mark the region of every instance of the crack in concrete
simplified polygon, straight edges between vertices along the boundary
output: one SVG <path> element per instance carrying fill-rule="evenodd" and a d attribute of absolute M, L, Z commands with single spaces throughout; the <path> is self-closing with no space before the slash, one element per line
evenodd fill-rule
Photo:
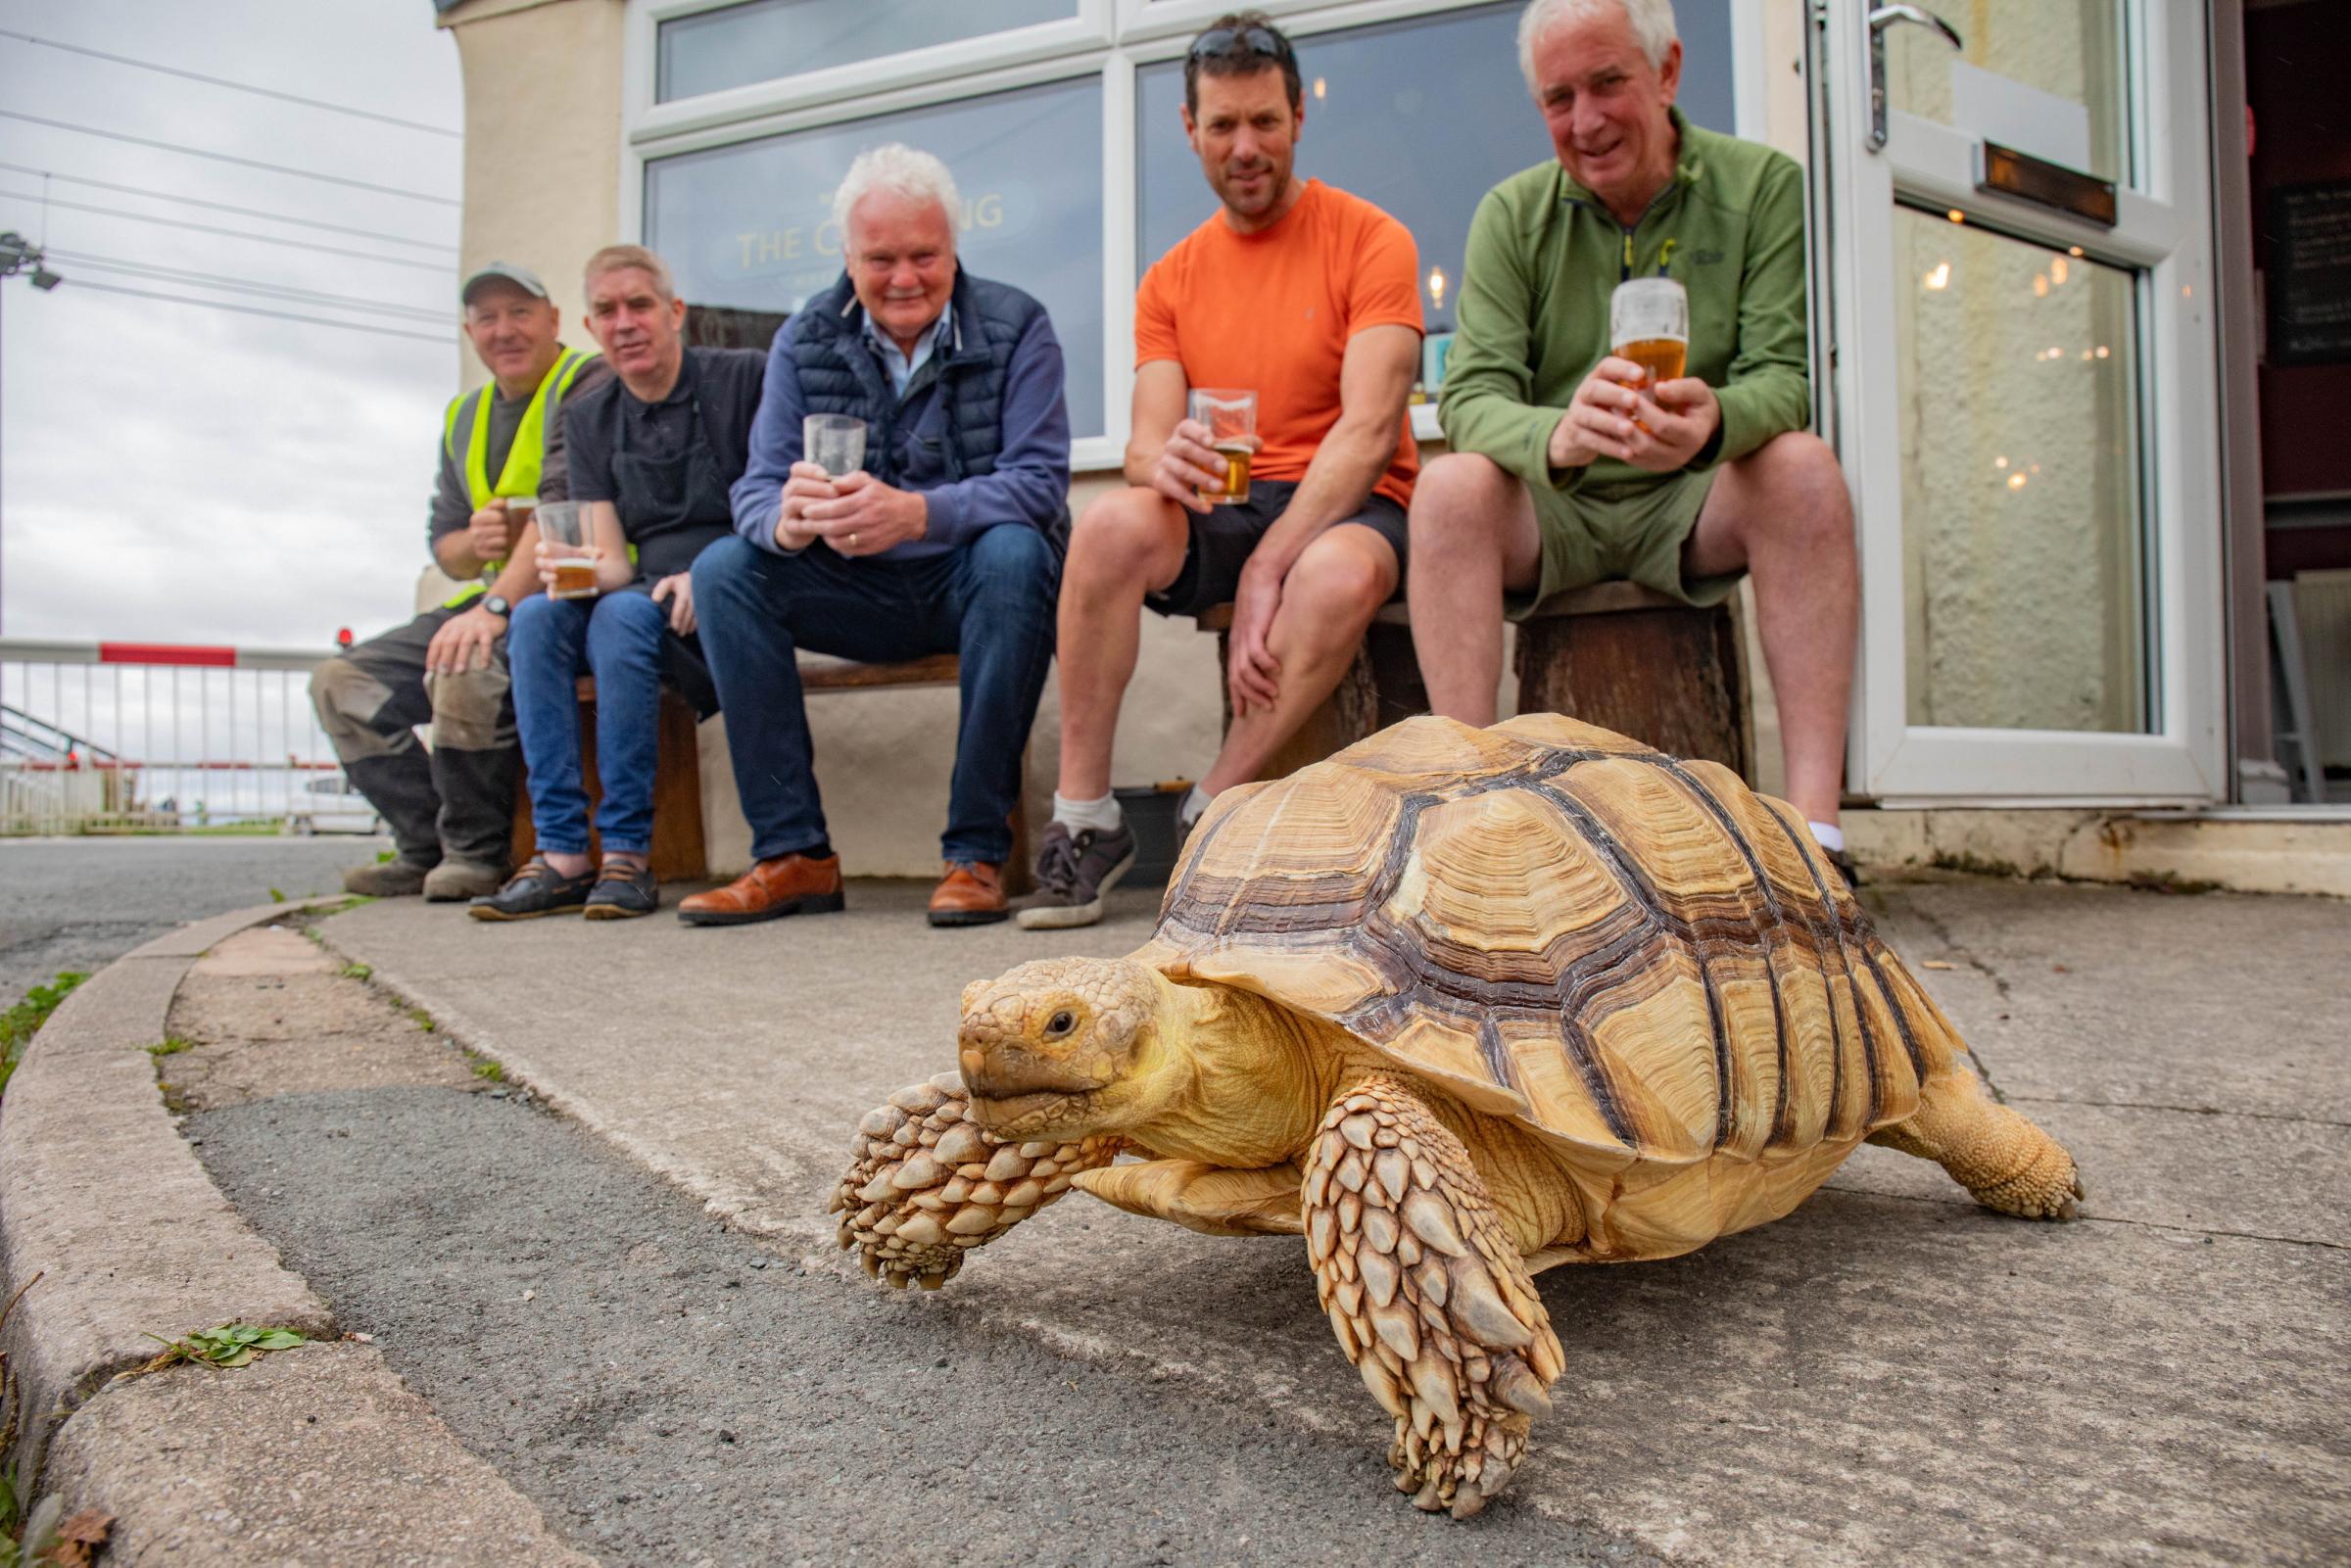
<path fill-rule="evenodd" d="M 2272 1242 L 2329 1250 L 2351 1252 L 2351 1243 L 2262 1233 L 2185 1226 L 2110 1214 L 2077 1213 L 2072 1219 L 2057 1223 L 2125 1225 L 2170 1233 Z M 1990 1215 L 2000 1212 L 1971 1202 L 1887 1192 L 1873 1188 L 1844 1185 L 1831 1181 L 1817 1190 L 1923 1206 L 1979 1210 Z M 2024 1223 L 2049 1223 L 2045 1221 L 2019 1220 Z"/>
<path fill-rule="evenodd" d="M 1944 949 L 1966 964 L 1970 970 L 1990 980 L 2003 1004 L 2011 1002 L 2011 988 L 2007 979 L 1978 957 L 1954 935 L 1947 922 L 1917 900 L 1904 900 L 1905 912 L 1923 923 L 1943 944 Z M 1972 1040 L 1964 1040 L 1965 1050 L 1980 1079 L 1996 1104 L 2008 1104 L 2008 1097 L 1998 1084 L 1986 1058 Z"/>
<path fill-rule="evenodd" d="M 2091 1100 L 2053 1096 L 2019 1095 L 2014 1098 L 2019 1104 L 2049 1104 L 2108 1109 L 2123 1109 L 2286 1122 L 2322 1127 L 2351 1130 L 2351 1121 L 2296 1116 L 2287 1114 L 2231 1110 L 2223 1108 L 2174 1105 L 2139 1102 Z"/>

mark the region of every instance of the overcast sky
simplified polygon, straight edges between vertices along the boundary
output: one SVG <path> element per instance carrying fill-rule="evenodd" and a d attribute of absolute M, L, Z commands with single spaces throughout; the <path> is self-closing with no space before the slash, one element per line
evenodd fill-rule
<path fill-rule="evenodd" d="M 22 34 L 458 131 L 462 118 L 457 49 L 421 0 L 0 0 L 0 226 L 45 244 L 65 285 L 39 294 L 21 276 L 0 285 L 0 630 L 9 636 L 326 647 L 343 625 L 365 637 L 408 616 L 419 567 L 441 410 L 459 380 L 455 270 L 462 163 L 457 139 L 252 94 L 23 40 Z M 418 335 L 391 336 L 97 291 L 98 283 Z M 217 153 L 440 198 L 418 201 L 189 155 Z M 81 183 L 92 180 L 420 242 L 404 244 Z M 167 271 L 253 287 L 327 294 L 407 310 L 398 316 L 272 293 L 228 292 Z M 362 253 L 342 256 L 204 232 L 197 224 Z M 22 115 L 167 144 L 174 151 L 28 122 Z"/>

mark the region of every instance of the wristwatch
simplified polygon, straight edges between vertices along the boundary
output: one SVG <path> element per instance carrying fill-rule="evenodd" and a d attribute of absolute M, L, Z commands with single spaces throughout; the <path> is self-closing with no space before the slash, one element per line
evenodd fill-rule
<path fill-rule="evenodd" d="M 503 595 L 493 592 L 484 594 L 481 601 L 481 607 L 503 618 L 510 618 L 511 607 L 508 600 Z"/>

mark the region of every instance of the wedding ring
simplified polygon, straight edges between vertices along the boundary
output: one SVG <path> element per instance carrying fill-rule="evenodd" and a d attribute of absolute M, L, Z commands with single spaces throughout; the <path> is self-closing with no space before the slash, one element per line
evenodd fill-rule
<path fill-rule="evenodd" d="M 846 535 L 846 542 L 851 548 L 858 547 L 858 535 L 854 530 Z"/>

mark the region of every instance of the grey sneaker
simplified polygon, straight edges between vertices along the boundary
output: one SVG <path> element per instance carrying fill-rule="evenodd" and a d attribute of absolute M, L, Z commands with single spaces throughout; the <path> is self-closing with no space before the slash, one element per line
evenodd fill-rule
<path fill-rule="evenodd" d="M 402 858 L 353 867 L 344 873 L 343 881 L 347 891 L 353 894 L 375 897 L 412 896 L 422 891 L 433 867 Z"/>
<path fill-rule="evenodd" d="M 455 902 L 498 894 L 508 877 L 504 868 L 447 857 L 427 874 L 421 886 L 426 901 Z"/>
<path fill-rule="evenodd" d="M 1046 826 L 1034 862 L 1036 891 L 1027 896 L 1015 919 L 1026 929 L 1063 928 L 1094 925 L 1101 917 L 1104 896 L 1132 866 L 1137 852 L 1133 832 L 1124 822 L 1109 832 L 1087 829 L 1073 833 L 1066 824 L 1055 821 Z"/>

